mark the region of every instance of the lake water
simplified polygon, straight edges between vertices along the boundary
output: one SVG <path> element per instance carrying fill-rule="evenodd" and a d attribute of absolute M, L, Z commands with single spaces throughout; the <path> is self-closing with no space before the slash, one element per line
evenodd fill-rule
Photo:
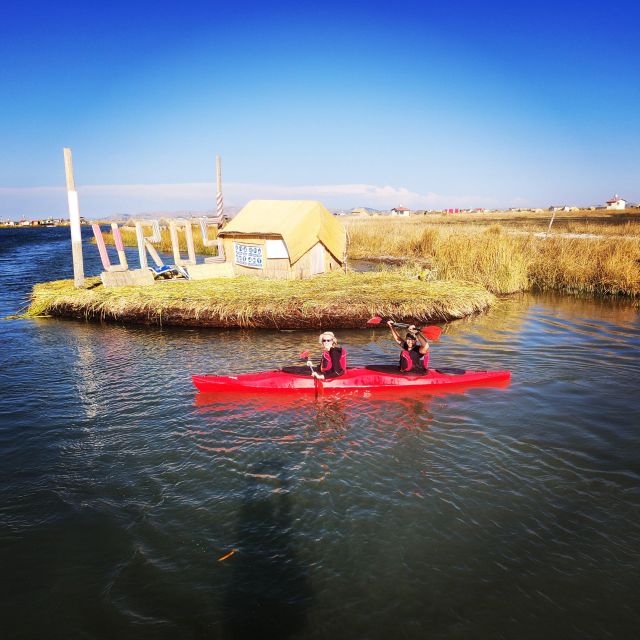
<path fill-rule="evenodd" d="M 448 325 L 431 352 L 431 365 L 513 370 L 510 386 L 434 395 L 414 393 L 390 397 L 220 397 L 198 394 L 191 384 L 190 374 L 254 371 L 294 363 L 300 350 L 316 347 L 317 333 L 229 330 L 189 330 L 101 325 L 52 319 L 0 321 L 2 352 L 0 411 L 0 624 L 3 638 L 492 638 L 636 638 L 640 632 L 640 319 L 632 303 L 527 295 L 499 302 L 488 314 Z M 16 312 L 37 280 L 71 277 L 69 229 L 0 229 L 0 316 Z M 365 329 L 339 333 L 352 362 L 394 361 L 398 354 L 386 331 Z M 87 273 L 99 272 L 97 249 L 85 248 Z"/>

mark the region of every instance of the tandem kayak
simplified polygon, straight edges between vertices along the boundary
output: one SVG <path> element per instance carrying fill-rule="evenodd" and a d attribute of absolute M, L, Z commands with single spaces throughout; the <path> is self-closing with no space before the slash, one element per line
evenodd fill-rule
<path fill-rule="evenodd" d="M 454 386 L 469 386 L 508 381 L 511 375 L 511 371 L 477 371 L 458 369 L 429 369 L 425 374 L 406 373 L 400 372 L 397 366 L 388 365 L 372 365 L 347 370 L 343 376 L 327 380 L 316 380 L 306 367 L 288 367 L 278 370 L 232 376 L 192 375 L 193 383 L 199 391 L 207 393 L 222 391 L 247 392 L 296 392 L 321 390 L 326 391 L 341 391 L 387 389 L 433 389 Z"/>

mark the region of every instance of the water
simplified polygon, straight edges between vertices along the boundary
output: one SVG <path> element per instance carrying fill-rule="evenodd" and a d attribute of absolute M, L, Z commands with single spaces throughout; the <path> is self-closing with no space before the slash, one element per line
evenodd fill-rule
<path fill-rule="evenodd" d="M 458 393 L 357 397 L 219 397 L 197 394 L 189 381 L 192 373 L 258 370 L 294 362 L 299 351 L 315 346 L 316 332 L 186 330 L 94 325 L 53 319 L 0 322 L 2 353 L 0 412 L 0 543 L 2 636 L 8 638 L 541 638 L 634 638 L 640 623 L 637 593 L 640 586 L 640 415 L 638 398 L 640 321 L 633 305 L 553 296 L 524 296 L 500 302 L 489 314 L 449 325 L 430 358 L 440 366 L 512 369 L 514 378 L 507 388 L 477 388 Z M 71 276 L 68 229 L 20 229 L 0 231 L 1 316 L 19 309 L 34 281 Z M 396 358 L 389 336 L 379 329 L 339 333 L 354 363 Z M 85 248 L 87 273 L 99 271 L 96 247 Z"/>

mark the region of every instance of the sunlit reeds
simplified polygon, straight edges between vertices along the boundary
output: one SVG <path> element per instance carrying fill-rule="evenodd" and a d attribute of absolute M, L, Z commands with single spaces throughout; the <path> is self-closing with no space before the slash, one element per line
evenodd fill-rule
<path fill-rule="evenodd" d="M 616 227 L 618 234 L 600 234 L 595 238 L 573 237 L 555 228 L 549 236 L 521 232 L 499 223 L 483 226 L 475 224 L 440 225 L 419 219 L 406 220 L 378 219 L 352 221 L 348 225 L 350 242 L 349 253 L 351 258 L 378 258 L 393 257 L 420 262 L 439 278 L 470 281 L 481 284 L 494 293 L 503 294 L 534 289 L 554 290 L 577 293 L 640 295 L 640 224 L 631 222 Z M 593 226 L 579 227 L 575 222 L 570 234 L 581 232 L 595 235 Z"/>
<path fill-rule="evenodd" d="M 368 319 L 375 315 L 392 318 L 398 321 L 435 322 L 461 318 L 487 309 L 495 298 L 481 286 L 469 283 L 449 281 L 428 282 L 401 270 L 387 272 L 351 273 L 336 272 L 305 280 L 271 280 L 247 277 L 196 281 L 179 280 L 158 282 L 154 286 L 138 287 L 104 288 L 97 279 L 90 280 L 87 289 L 75 289 L 72 281 L 58 281 L 36 285 L 26 317 L 56 315 L 88 319 L 127 321 L 150 324 L 189 325 L 220 327 L 232 326 L 274 328 L 364 328 Z"/>

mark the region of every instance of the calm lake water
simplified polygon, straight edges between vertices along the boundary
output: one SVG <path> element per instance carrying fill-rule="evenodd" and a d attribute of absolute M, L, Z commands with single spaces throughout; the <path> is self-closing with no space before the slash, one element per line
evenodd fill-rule
<path fill-rule="evenodd" d="M 56 319 L 0 321 L 2 348 L 0 411 L 0 624 L 3 638 L 400 638 L 417 639 L 636 638 L 640 632 L 640 319 L 632 304 L 529 295 L 500 302 L 486 315 L 450 324 L 430 355 L 432 366 L 512 369 L 514 378 L 507 388 L 478 388 L 438 395 L 415 393 L 390 397 L 220 397 L 198 394 L 190 383 L 191 373 L 254 371 L 292 363 L 302 349 L 315 348 L 317 333 L 163 329 L 94 325 Z M 68 229 L 0 230 L 0 316 L 16 312 L 35 281 L 71 277 Z M 394 361 L 398 353 L 386 332 L 379 329 L 341 332 L 352 362 Z M 99 272 L 97 249 L 85 247 L 87 273 Z"/>

